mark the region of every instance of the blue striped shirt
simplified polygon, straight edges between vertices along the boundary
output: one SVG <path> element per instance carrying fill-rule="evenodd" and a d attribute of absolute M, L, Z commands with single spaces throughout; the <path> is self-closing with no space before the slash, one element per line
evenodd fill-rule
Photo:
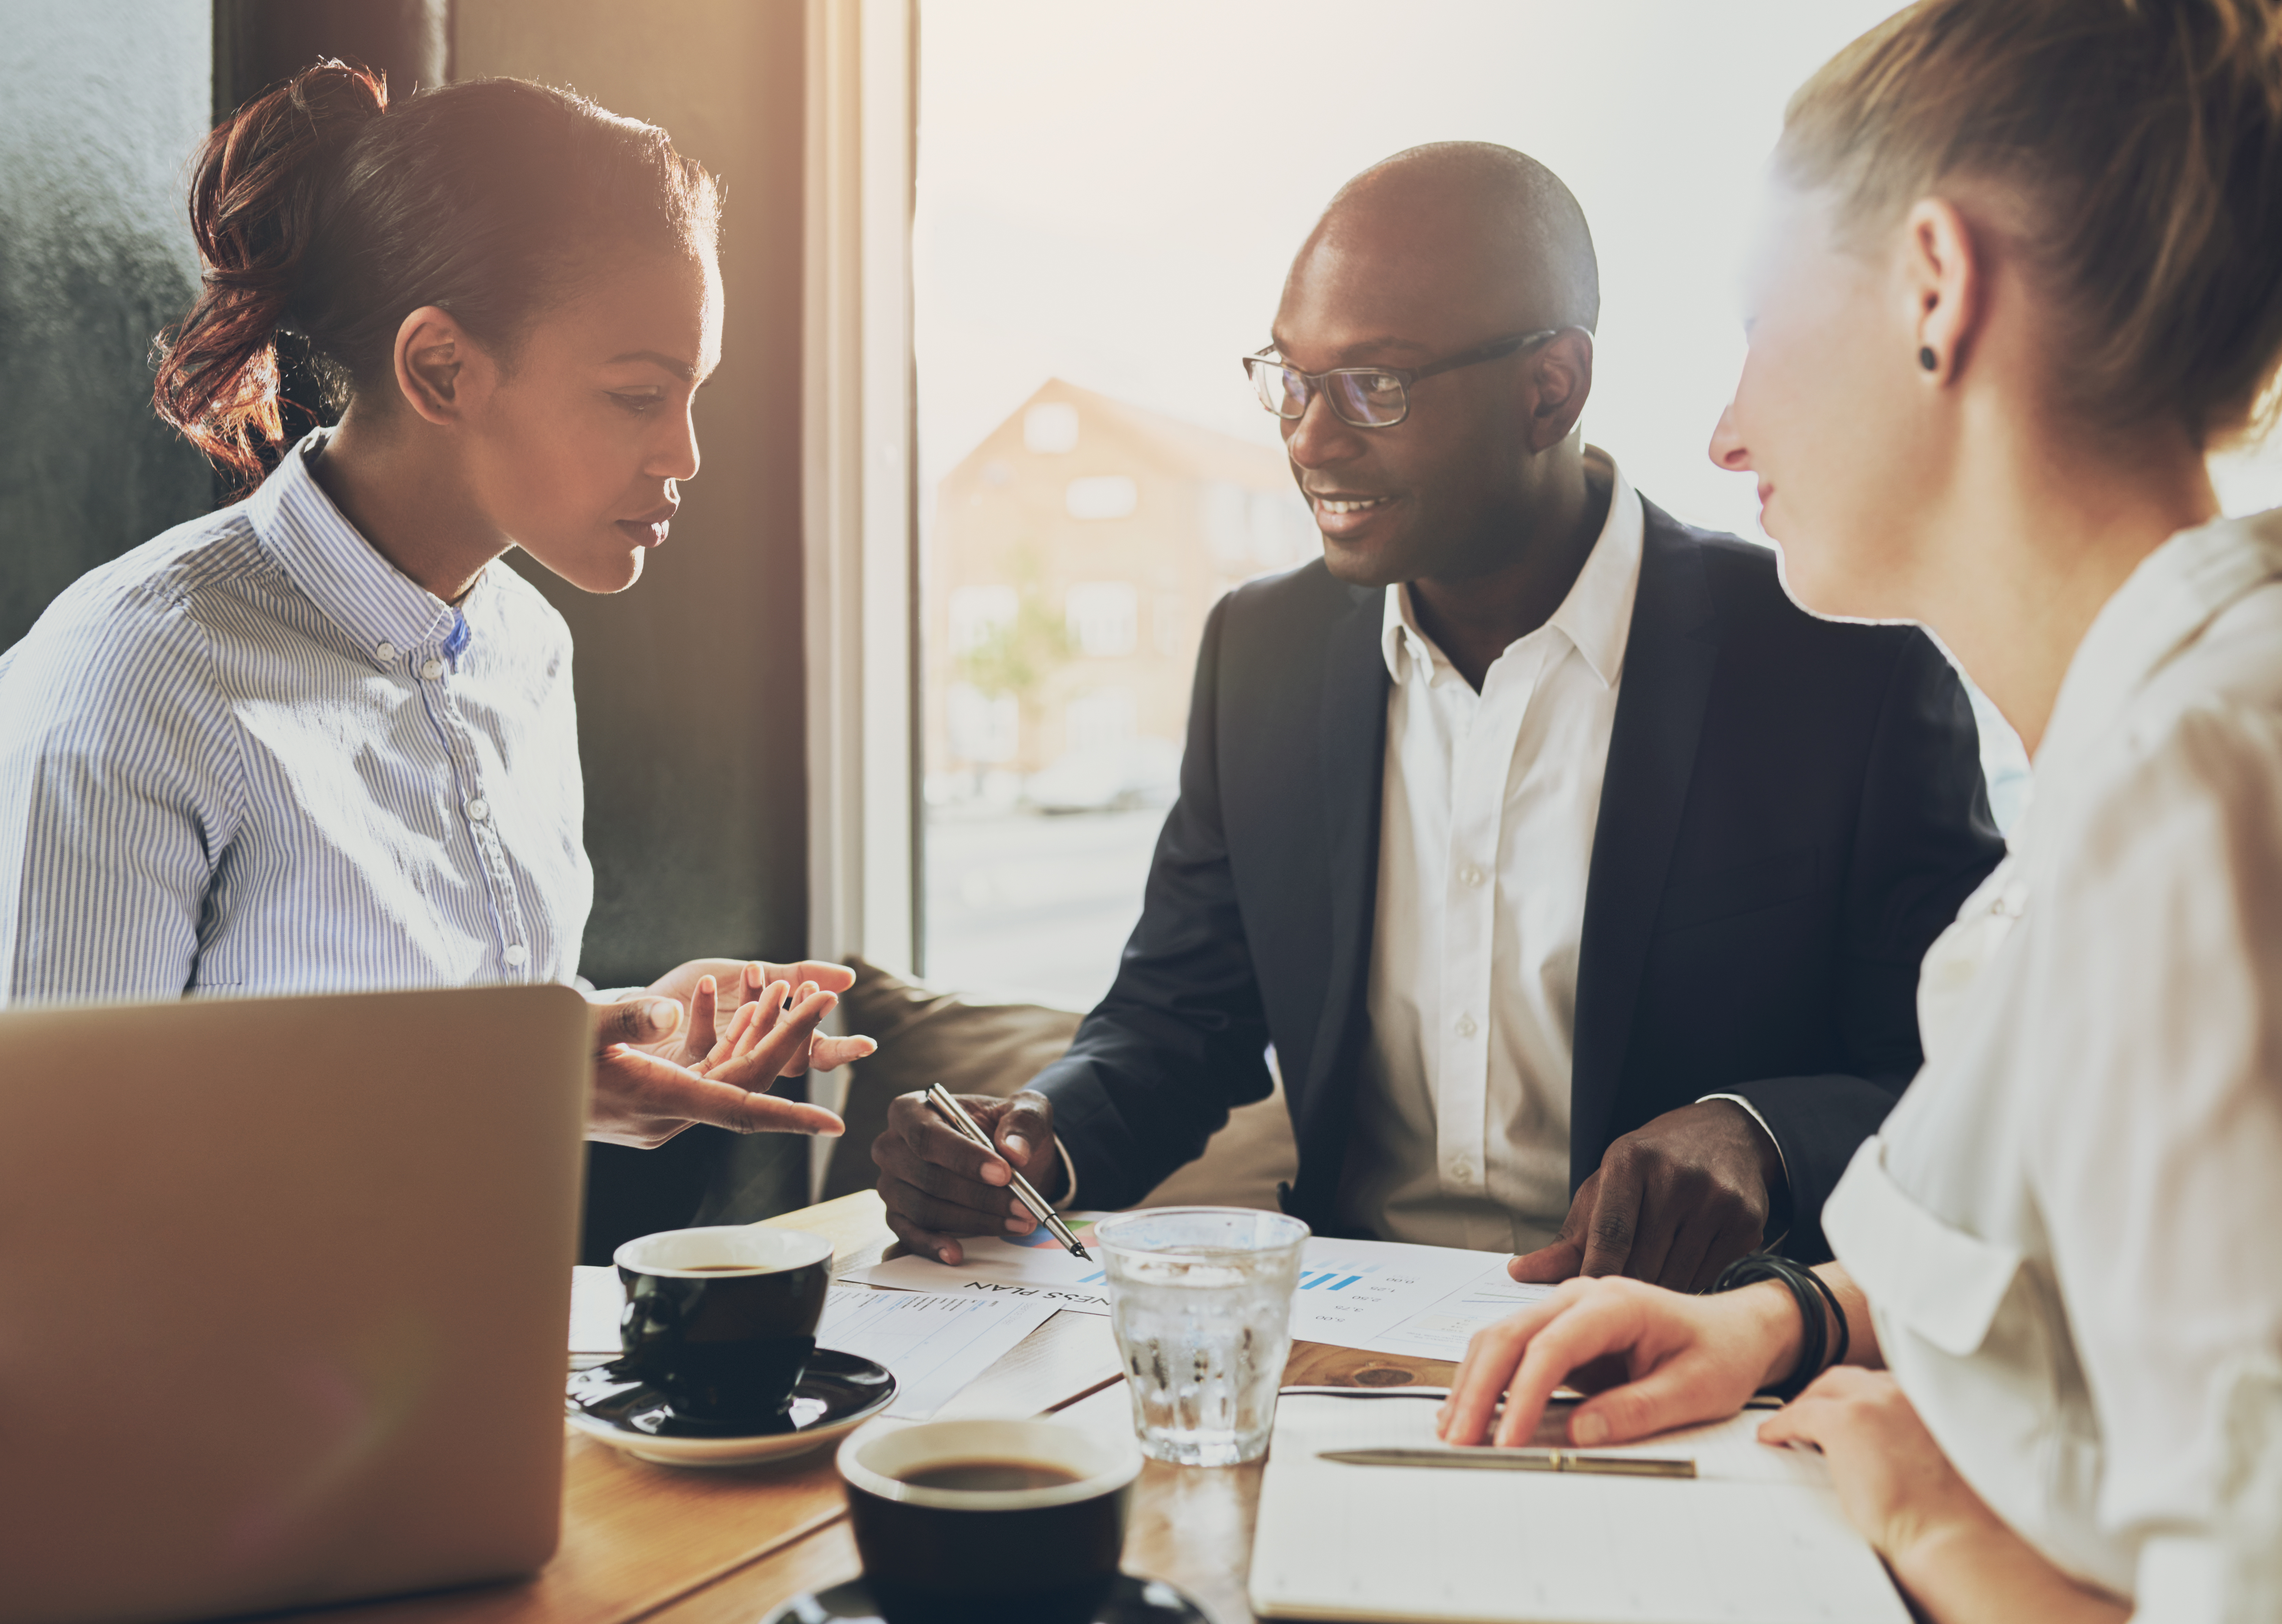
<path fill-rule="evenodd" d="M 322 433 L 304 439 L 249 500 L 169 531 L 74 583 L 0 661 L 0 1004 L 96 998 L 356 990 L 572 979 L 591 898 L 567 625 L 535 589 L 501 562 L 488 568 L 455 610 L 396 570 L 345 521 L 309 473 Z"/>

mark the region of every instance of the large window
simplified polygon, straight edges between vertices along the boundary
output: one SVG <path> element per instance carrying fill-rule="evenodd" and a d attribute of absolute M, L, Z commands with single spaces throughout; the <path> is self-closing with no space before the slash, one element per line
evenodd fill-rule
<path fill-rule="evenodd" d="M 1643 493 L 1688 520 L 1758 537 L 1752 483 L 1714 469 L 1704 449 L 1743 359 L 1735 282 L 1785 99 L 1808 72 L 1892 7 L 1889 0 L 1313 0 L 1306 6 L 1170 0 L 1123 8 L 1044 0 L 922 0 L 913 281 L 919 422 L 927 974 L 940 984 L 1032 994 L 1083 1008 L 1108 986 L 1174 782 L 1196 640 L 1212 601 L 1236 582 L 1315 556 L 1317 545 L 1268 418 L 1245 384 L 1237 358 L 1264 342 L 1288 261 L 1332 191 L 1354 173 L 1408 145 L 1455 137 L 1503 142 L 1548 163 L 1579 195 L 1596 236 L 1604 295 L 1587 437 L 1612 452 Z M 1983 735 L 2000 816 L 2016 812 L 2026 783 L 2016 742 L 1985 709 Z M 2229 506 L 2282 497 L 2272 463 L 2237 474 Z"/>

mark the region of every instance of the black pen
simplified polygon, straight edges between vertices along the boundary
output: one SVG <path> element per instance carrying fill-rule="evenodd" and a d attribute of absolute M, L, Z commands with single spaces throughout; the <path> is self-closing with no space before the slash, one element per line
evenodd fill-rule
<path fill-rule="evenodd" d="M 1014 1193 L 1057 1240 L 1076 1257 L 1091 1262 L 1090 1255 L 1069 1227 L 1010 1162 L 1009 1166 Z M 949 1092 L 938 1085 L 931 1085 L 927 1091 L 931 1104 L 965 1137 L 995 1155 L 998 1154 L 990 1140 Z"/>

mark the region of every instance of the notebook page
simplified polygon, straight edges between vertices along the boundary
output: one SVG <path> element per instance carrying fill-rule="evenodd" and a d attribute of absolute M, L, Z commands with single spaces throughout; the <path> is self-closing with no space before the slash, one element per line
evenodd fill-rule
<path fill-rule="evenodd" d="M 1673 1434 L 1619 1452 L 1693 1458 L 1701 1474 L 1695 1480 L 1628 1479 L 1574 1474 L 1345 1465 L 1316 1458 L 1320 1450 L 1370 1447 L 1434 1447 L 1432 1401 L 1289 1396 L 1281 1401 L 1261 1492 L 1250 1583 L 1254 1609 L 1263 1617 L 1488 1624 L 1490 1620 L 1574 1624 L 1908 1624 L 1908 1615 L 1874 1552 L 1846 1524 L 1819 1458 L 1757 1443 L 1758 1414 Z"/>

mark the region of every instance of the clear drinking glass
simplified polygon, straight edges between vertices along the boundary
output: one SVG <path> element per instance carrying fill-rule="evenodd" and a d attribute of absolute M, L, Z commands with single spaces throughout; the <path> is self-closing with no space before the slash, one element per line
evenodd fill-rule
<path fill-rule="evenodd" d="M 1267 1450 L 1277 1394 L 1289 1351 L 1291 1306 L 1308 1227 L 1285 1215 L 1243 1209 L 1194 1207 L 1143 1210 L 1100 1221 L 1089 1237 L 1101 1251 L 1141 1450 L 1153 1458 L 1184 1465 L 1225 1465 L 1259 1459 Z"/>

